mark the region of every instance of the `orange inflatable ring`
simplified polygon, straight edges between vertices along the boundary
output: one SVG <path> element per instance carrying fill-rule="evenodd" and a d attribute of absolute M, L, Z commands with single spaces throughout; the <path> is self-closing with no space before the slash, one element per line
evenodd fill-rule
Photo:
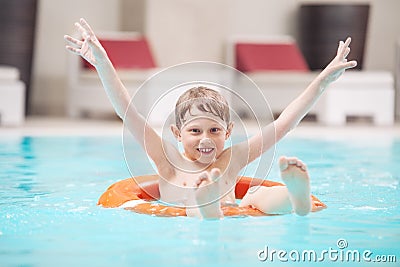
<path fill-rule="evenodd" d="M 126 209 L 133 211 L 137 213 L 146 214 L 154 216 L 170 217 L 175 216 L 186 216 L 186 211 L 184 207 L 167 206 L 157 203 L 151 202 L 158 199 L 160 195 L 158 187 L 158 175 L 146 175 L 133 178 L 129 178 L 115 183 L 108 188 L 101 196 L 97 204 L 107 208 L 114 208 L 123 205 L 125 202 L 133 200 L 144 200 L 144 201 Z M 235 194 L 237 199 L 242 199 L 250 187 L 258 185 L 269 187 L 282 185 L 282 183 L 247 177 L 241 177 L 238 181 L 235 188 Z M 225 216 L 265 216 L 269 215 L 251 207 L 224 206 L 223 205 L 222 209 Z M 326 205 L 313 195 L 312 197 L 312 211 L 317 211 L 326 208 Z"/>

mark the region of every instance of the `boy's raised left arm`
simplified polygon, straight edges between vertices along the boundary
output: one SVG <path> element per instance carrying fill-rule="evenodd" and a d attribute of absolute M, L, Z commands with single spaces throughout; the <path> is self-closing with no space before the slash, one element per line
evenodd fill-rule
<path fill-rule="evenodd" d="M 244 148 L 249 154 L 246 164 L 254 160 L 269 149 L 289 132 L 295 128 L 312 107 L 318 100 L 329 84 L 338 79 L 343 73 L 347 69 L 355 67 L 358 63 L 355 61 L 347 61 L 347 56 L 350 51 L 349 44 L 350 46 L 351 39 L 347 38 L 346 42 L 340 41 L 336 56 L 328 65 L 311 83 L 300 95 L 287 106 L 276 120 L 263 128 L 261 132 L 250 138 L 245 142 L 238 144 L 238 149 L 236 151 L 239 153 L 243 153 Z"/>
<path fill-rule="evenodd" d="M 350 46 L 351 38 L 347 38 L 346 42 L 340 41 L 336 56 L 328 65 L 311 83 L 303 92 L 303 93 L 288 105 L 274 123 L 276 134 L 276 141 L 278 141 L 290 131 L 295 128 L 312 107 L 318 100 L 330 83 L 335 81 L 343 74 L 346 69 L 353 68 L 358 64 L 355 60 L 347 62 L 347 57 L 350 51 Z"/>

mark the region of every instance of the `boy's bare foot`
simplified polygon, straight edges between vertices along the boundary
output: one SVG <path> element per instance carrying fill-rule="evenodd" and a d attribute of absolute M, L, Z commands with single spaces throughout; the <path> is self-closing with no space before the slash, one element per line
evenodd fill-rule
<path fill-rule="evenodd" d="M 218 178 L 219 179 L 221 175 L 220 169 L 214 168 L 209 173 L 205 172 L 201 173 L 196 182 L 197 189 L 196 190 L 196 199 L 198 206 L 203 218 L 219 218 L 224 217 L 220 205 L 220 191 Z"/>
<path fill-rule="evenodd" d="M 301 216 L 307 215 L 311 210 L 310 180 L 308 174 L 306 165 L 300 160 L 294 157 L 281 157 L 279 160 L 279 165 L 282 179 L 285 183 L 287 187 L 289 194 L 290 199 L 295 213 Z"/>

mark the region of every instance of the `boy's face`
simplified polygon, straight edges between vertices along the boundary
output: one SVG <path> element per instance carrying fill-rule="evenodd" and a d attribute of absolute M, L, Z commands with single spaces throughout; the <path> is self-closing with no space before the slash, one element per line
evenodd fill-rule
<path fill-rule="evenodd" d="M 217 158 L 218 158 L 224 149 L 225 140 L 229 138 L 231 130 L 231 124 L 228 128 L 226 124 L 214 118 L 208 114 L 201 112 L 203 114 L 197 114 L 191 118 L 184 124 L 180 130 L 174 127 L 172 129 L 176 138 L 182 143 L 184 150 L 184 155 L 190 160 L 199 162 L 203 164 L 210 164 Z"/>

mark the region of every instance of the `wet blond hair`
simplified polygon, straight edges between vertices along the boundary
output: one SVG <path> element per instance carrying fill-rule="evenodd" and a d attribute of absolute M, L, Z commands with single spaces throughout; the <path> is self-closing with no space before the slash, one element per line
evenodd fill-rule
<path fill-rule="evenodd" d="M 196 108 L 201 111 L 210 113 L 218 117 L 229 125 L 230 121 L 230 115 L 228 102 L 226 100 L 220 93 L 215 90 L 202 86 L 198 86 L 200 87 L 195 87 L 188 90 L 181 95 L 178 100 L 175 107 L 175 122 L 178 129 L 180 129 L 185 122 L 185 116 L 188 111 L 192 116 L 191 111 L 192 108 Z"/>

